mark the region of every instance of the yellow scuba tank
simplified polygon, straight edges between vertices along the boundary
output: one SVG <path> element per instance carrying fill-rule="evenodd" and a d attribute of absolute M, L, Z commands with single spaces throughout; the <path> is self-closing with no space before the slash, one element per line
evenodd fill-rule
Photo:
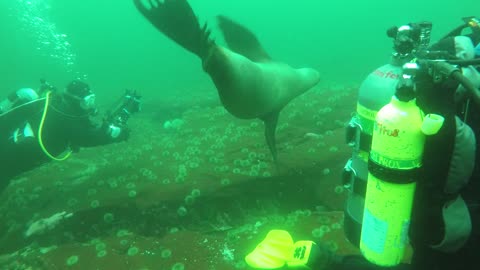
<path fill-rule="evenodd" d="M 372 72 L 362 83 L 359 90 L 356 114 L 351 120 L 347 128 L 347 142 L 353 149 L 352 157 L 348 161 L 344 168 L 343 183 L 349 192 L 345 206 L 344 227 L 345 234 L 348 240 L 357 247 L 359 247 L 363 218 L 363 214 L 368 175 L 368 159 L 371 147 L 373 129 L 376 116 L 378 111 L 384 106 L 389 103 L 394 94 L 398 83 L 403 73 L 402 66 L 411 60 L 416 56 L 413 54 L 423 46 L 427 46 L 430 38 L 431 23 L 425 22 L 414 26 L 409 24 L 398 28 L 394 26 L 387 31 L 387 35 L 394 40 L 394 52 L 390 63 L 379 68 Z M 420 33 L 419 37 L 416 33 Z"/>
<path fill-rule="evenodd" d="M 443 119 L 435 116 L 427 117 L 428 121 L 424 121 L 424 115 L 415 102 L 413 81 L 410 75 L 404 75 L 400 81 L 395 95 L 391 99 L 390 103 L 384 106 L 378 113 L 375 119 L 373 130 L 372 142 L 368 165 L 368 177 L 360 244 L 361 251 L 365 258 L 376 265 L 385 266 L 393 266 L 399 264 L 403 258 L 406 245 L 415 188 L 419 175 L 424 146 L 425 134 L 436 133 L 440 127 Z M 430 120 L 434 120 L 435 126 L 431 129 Z"/>
<path fill-rule="evenodd" d="M 351 119 L 347 128 L 347 142 L 352 148 L 352 156 L 348 161 L 344 168 L 343 183 L 349 190 L 344 211 L 344 228 L 345 234 L 348 240 L 357 247 L 359 246 L 361 227 L 363 216 L 364 201 L 368 175 L 368 156 L 370 151 L 372 138 L 373 125 L 377 112 L 388 103 L 395 92 L 395 88 L 402 73 L 402 65 L 407 61 L 398 55 L 394 55 L 390 63 L 378 68 L 368 75 L 359 88 L 356 114 Z"/>

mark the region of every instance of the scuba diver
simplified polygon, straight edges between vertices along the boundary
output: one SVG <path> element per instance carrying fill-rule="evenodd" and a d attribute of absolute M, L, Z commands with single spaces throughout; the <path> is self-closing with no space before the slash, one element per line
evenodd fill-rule
<path fill-rule="evenodd" d="M 431 24 L 421 23 L 392 28 L 388 33 L 395 41 L 395 50 L 407 59 L 404 64 L 394 90 L 394 97 L 402 102 L 402 108 L 396 107 L 401 113 L 408 102 L 413 102 L 425 120 L 429 114 L 442 117 L 441 127 L 435 132 L 427 134 L 422 130 L 405 144 L 405 148 L 395 148 L 387 144 L 388 136 L 407 138 L 406 133 L 399 135 L 398 130 L 405 133 L 406 127 L 391 125 L 396 119 L 396 112 L 384 108 L 393 104 L 393 100 L 379 111 L 374 120 L 374 132 L 368 159 L 368 182 L 366 190 L 360 241 L 359 246 L 363 255 L 371 263 L 359 263 L 359 268 L 350 264 L 350 269 L 375 269 L 372 265 L 380 269 L 402 267 L 409 269 L 478 269 L 479 263 L 476 257 L 480 250 L 480 161 L 479 147 L 480 133 L 480 90 L 479 59 L 475 59 L 474 48 L 479 46 L 480 38 L 479 19 L 468 16 L 463 24 L 432 45 L 428 46 Z M 397 264 L 404 256 L 399 247 L 409 242 L 413 249 L 411 264 L 403 266 Z M 407 168 L 406 162 L 411 152 L 418 152 L 419 166 Z M 397 208 L 396 203 L 405 198 L 405 187 L 412 183 L 410 202 L 403 201 Z M 381 223 L 392 232 L 384 233 L 370 228 Z M 376 197 L 369 197 L 370 190 L 378 192 Z M 411 126 L 416 124 L 410 117 L 406 124 Z M 393 229 L 392 220 L 398 223 L 398 230 Z M 384 242 L 388 234 L 395 240 Z M 461 33 L 466 29 L 471 31 L 466 34 Z M 379 250 L 377 243 L 384 243 Z M 383 201 L 385 209 L 379 209 Z M 397 132 L 388 133 L 397 127 Z M 375 134 L 379 139 L 375 145 Z M 414 144 L 416 149 L 407 147 Z M 377 263 L 384 260 L 389 263 Z M 400 219 L 402 212 L 406 215 Z"/>
<path fill-rule="evenodd" d="M 71 81 L 66 87 L 64 91 L 60 91 L 48 84 L 45 80 L 41 80 L 41 85 L 38 95 L 33 89 L 23 88 L 8 96 L 8 98 L 0 102 L 0 160 L 2 161 L 0 173 L 0 193 L 7 186 L 10 180 L 22 173 L 30 170 L 51 160 L 66 160 L 72 152 L 77 152 L 80 147 L 91 147 L 123 141 L 129 137 L 129 130 L 127 126 L 127 121 L 132 114 L 140 111 L 140 96 L 134 91 L 127 90 L 116 105 L 103 120 L 97 119 L 98 111 L 96 107 L 95 94 L 85 82 L 78 80 Z"/>
<path fill-rule="evenodd" d="M 340 256 L 328 250 L 321 242 L 303 241 L 294 242 L 287 231 L 271 230 L 267 236 L 245 259 L 249 266 L 256 268 L 304 267 L 315 270 L 421 269 L 443 270 L 452 269 L 480 269 L 480 235 L 480 60 L 478 52 L 480 40 L 480 23 L 477 18 L 467 17 L 462 25 L 431 46 L 422 47 L 425 34 L 429 43 L 431 24 L 423 23 L 390 28 L 388 35 L 395 39 L 396 63 L 401 62 L 400 72 L 390 66 L 391 72 L 373 72 L 380 87 L 395 85 L 390 93 L 391 100 L 382 100 L 383 104 L 377 109 L 371 123 L 373 133 L 356 139 L 356 144 L 362 145 L 361 139 L 371 141 L 362 143 L 368 146 L 366 170 L 367 187 L 355 191 L 363 196 L 361 216 L 363 223 L 357 231 L 345 225 L 347 239 L 360 249 L 362 255 Z M 413 250 L 411 261 L 407 264 L 403 260 L 405 247 L 409 242 Z M 436 121 L 436 128 L 431 129 L 432 125 L 423 125 L 422 121 L 430 117 Z M 401 158 L 408 157 L 413 151 L 416 164 L 410 168 L 410 160 Z M 360 167 L 352 167 L 352 171 L 358 174 Z M 471 29 L 470 33 L 463 35 L 463 29 Z M 361 110 L 370 114 L 375 108 Z M 378 98 L 386 93 L 374 93 Z M 394 126 L 402 121 L 403 126 Z M 350 215 L 346 209 L 345 216 Z"/>

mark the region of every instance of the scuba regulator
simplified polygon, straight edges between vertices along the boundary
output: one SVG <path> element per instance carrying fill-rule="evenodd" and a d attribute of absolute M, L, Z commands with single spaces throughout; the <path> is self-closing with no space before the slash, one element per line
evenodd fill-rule
<path fill-rule="evenodd" d="M 42 78 L 40 80 L 39 96 L 45 96 L 47 92 L 57 93 L 57 88 L 47 81 L 46 79 Z"/>
<path fill-rule="evenodd" d="M 423 22 L 419 23 L 411 24 L 404 25 L 400 27 L 392 27 L 387 30 L 387 36 L 394 39 L 394 49 L 396 53 L 403 57 L 408 57 L 428 48 L 430 41 L 432 26 L 432 22 Z"/>

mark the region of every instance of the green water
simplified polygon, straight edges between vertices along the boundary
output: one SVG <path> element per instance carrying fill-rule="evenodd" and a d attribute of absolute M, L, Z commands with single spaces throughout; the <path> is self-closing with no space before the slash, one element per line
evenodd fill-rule
<path fill-rule="evenodd" d="M 201 69 L 200 61 L 156 31 L 136 10 L 132 1 L 99 0 L 3 0 L 0 4 L 1 27 L 0 32 L 0 75 L 0 94 L 4 95 L 14 89 L 24 86 L 37 87 L 39 77 L 44 77 L 61 88 L 71 79 L 78 76 L 85 77 L 103 100 L 125 88 L 136 88 L 154 100 L 168 94 L 188 95 L 192 91 L 213 91 L 213 85 Z M 375 0 L 369 1 L 322 1 L 234 0 L 230 1 L 190 0 L 191 5 L 202 21 L 208 20 L 210 27 L 215 29 L 215 15 L 224 14 L 246 26 L 254 32 L 272 57 L 295 66 L 309 66 L 317 68 L 321 72 L 323 81 L 347 84 L 359 82 L 374 68 L 388 61 L 392 44 L 384 32 L 390 26 L 423 20 L 434 22 L 433 39 L 438 38 L 446 32 L 461 23 L 460 17 L 475 15 L 470 12 L 478 3 L 474 0 L 455 1 L 442 4 L 438 1 L 418 1 L 414 0 L 396 1 Z M 50 40 L 55 43 L 54 35 L 66 35 L 58 42 L 69 42 L 68 51 L 56 51 L 55 44 L 49 46 L 39 46 L 39 40 Z M 45 26 L 32 27 L 36 17 L 42 18 Z M 67 53 L 75 56 L 69 60 Z M 214 30 L 214 36 L 219 36 L 218 31 Z M 32 11 L 32 6 L 41 7 Z"/>
<path fill-rule="evenodd" d="M 278 130 L 281 159 L 288 172 L 277 176 L 264 142 L 263 127 L 259 121 L 239 120 L 228 114 L 222 107 L 196 108 L 183 114 L 180 119 L 186 127 L 176 130 L 163 128 L 160 117 L 141 117 L 147 113 L 167 114 L 162 119 L 173 120 L 163 107 L 171 104 L 158 101 L 176 96 L 185 104 L 196 104 L 203 92 L 216 97 L 213 84 L 202 70 L 199 59 L 164 37 L 141 16 L 130 0 L 0 0 L 0 98 L 20 87 L 38 87 L 40 78 L 45 78 L 61 89 L 72 79 L 79 77 L 87 81 L 99 97 L 99 103 L 111 102 L 123 93 L 124 88 L 136 88 L 143 94 L 144 111 L 131 121 L 132 137 L 125 143 L 83 150 L 64 163 L 54 162 L 42 167 L 16 182 L 3 196 L 0 213 L 0 254 L 22 249 L 24 253 L 13 254 L 12 261 L 19 259 L 27 264 L 42 258 L 56 269 L 66 265 L 88 269 L 88 262 L 100 269 L 123 269 L 115 266 L 127 257 L 125 266 L 132 269 L 154 265 L 151 269 L 175 269 L 183 266 L 183 243 L 201 244 L 214 255 L 208 262 L 245 266 L 243 256 L 256 240 L 247 237 L 264 235 L 256 230 L 262 226 L 285 226 L 300 239 L 320 239 L 326 232 L 324 224 L 331 224 L 332 231 L 341 229 L 341 215 L 331 219 L 327 210 L 337 213 L 343 209 L 343 191 L 338 174 L 351 154 L 343 140 L 345 122 L 354 110 L 355 98 L 348 87 L 338 87 L 345 92 L 312 90 L 296 99 L 283 111 Z M 222 13 L 252 30 L 272 57 L 297 67 L 310 66 L 320 70 L 323 84 L 356 85 L 376 67 L 387 63 L 392 50 L 392 41 L 384 34 L 390 26 L 425 20 L 433 21 L 433 41 L 460 24 L 462 16 L 471 16 L 472 7 L 478 7 L 478 0 L 462 0 L 462 7 L 455 2 L 442 6 L 436 1 L 376 1 L 327 1 L 315 0 L 293 1 L 269 0 L 189 0 L 202 22 L 207 20 L 218 43 L 222 41 L 215 24 L 215 16 Z M 32 223 L 64 211 L 73 212 L 73 216 L 58 228 L 36 238 L 24 237 Z M 189 269 L 202 269 L 196 258 L 205 258 L 199 250 L 187 248 Z M 235 259 L 225 259 L 231 250 L 237 250 Z M 201 232 L 202 240 L 193 239 L 191 232 Z M 163 252 L 148 253 L 154 246 Z M 121 246 L 126 246 L 123 254 L 116 254 Z M 170 236 L 180 231 L 183 239 Z M 55 249 L 59 250 L 47 255 L 45 249 Z M 337 240 L 346 242 L 344 235 L 339 234 Z M 341 244 L 324 239 L 337 248 Z M 207 269 L 233 269 L 211 267 Z"/>

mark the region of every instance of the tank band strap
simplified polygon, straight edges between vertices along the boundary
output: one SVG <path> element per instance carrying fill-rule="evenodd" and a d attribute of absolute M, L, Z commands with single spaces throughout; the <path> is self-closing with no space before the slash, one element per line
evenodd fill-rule
<path fill-rule="evenodd" d="M 362 132 L 360 132 L 359 149 L 366 152 L 370 152 L 371 148 L 372 140 L 372 136 L 373 135 Z"/>
<path fill-rule="evenodd" d="M 415 182 L 419 179 L 420 172 L 420 168 L 406 169 L 395 169 L 382 166 L 377 163 L 371 159 L 369 159 L 368 166 L 369 173 L 370 173 L 375 177 L 384 181 L 392 183 L 402 184 L 406 184 L 410 183 Z"/>
<path fill-rule="evenodd" d="M 353 187 L 353 192 L 363 197 L 365 197 L 367 185 L 367 180 L 365 179 L 363 179 L 357 176 L 355 176 Z"/>

